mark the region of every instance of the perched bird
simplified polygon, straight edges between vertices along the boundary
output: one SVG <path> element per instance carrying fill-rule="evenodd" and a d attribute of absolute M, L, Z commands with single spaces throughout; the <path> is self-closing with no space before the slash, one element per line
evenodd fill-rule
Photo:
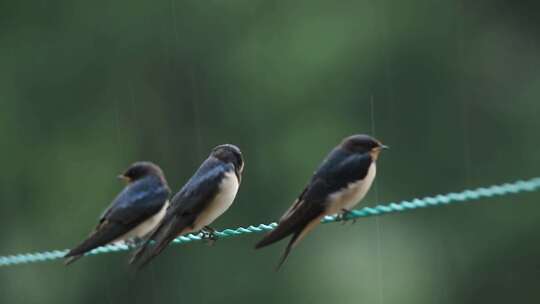
<path fill-rule="evenodd" d="M 125 172 L 117 177 L 127 180 L 127 184 L 102 215 L 96 228 L 85 240 L 66 254 L 66 265 L 75 261 L 94 248 L 115 242 L 123 241 L 130 242 L 146 236 L 159 222 L 165 214 L 168 204 L 168 199 L 171 193 L 162 170 L 156 165 L 150 162 L 135 162 Z"/>
<path fill-rule="evenodd" d="M 256 244 L 256 249 L 261 248 L 276 242 L 292 234 L 292 236 L 277 267 L 278 270 L 286 259 L 293 247 L 318 225 L 324 216 L 339 213 L 342 219 L 366 195 L 376 175 L 376 161 L 382 149 L 389 148 L 368 135 L 354 135 L 346 138 L 334 149 L 330 153 L 316 171 L 308 184 L 293 204 L 280 219 L 276 228 L 264 236 L 262 240 Z"/>
<path fill-rule="evenodd" d="M 240 149 L 234 145 L 226 144 L 215 147 L 196 172 L 172 199 L 171 204 L 164 217 L 155 229 L 133 255 L 130 262 L 140 268 L 164 250 L 168 244 L 178 236 L 201 230 L 212 236 L 214 231 L 209 225 L 229 208 L 234 200 L 240 185 L 244 163 Z"/>

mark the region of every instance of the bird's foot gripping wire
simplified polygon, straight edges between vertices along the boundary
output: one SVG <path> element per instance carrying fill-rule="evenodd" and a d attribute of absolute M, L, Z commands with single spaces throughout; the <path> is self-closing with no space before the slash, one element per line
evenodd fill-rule
<path fill-rule="evenodd" d="M 217 240 L 216 230 L 209 226 L 205 226 L 201 231 L 202 239 L 207 241 L 207 244 L 211 246 L 215 245 L 214 244 Z"/>
<path fill-rule="evenodd" d="M 336 216 L 336 221 L 339 221 L 343 223 L 341 224 L 344 224 L 350 221 L 351 221 L 352 224 L 356 223 L 357 218 L 353 218 L 351 219 L 350 217 L 352 213 L 351 210 L 350 210 L 343 208 L 340 213 Z"/>

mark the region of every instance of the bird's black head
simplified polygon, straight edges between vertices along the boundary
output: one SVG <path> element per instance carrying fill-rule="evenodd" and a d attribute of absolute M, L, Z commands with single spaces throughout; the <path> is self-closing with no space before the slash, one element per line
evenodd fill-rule
<path fill-rule="evenodd" d="M 151 175 L 156 176 L 163 180 L 164 180 L 164 176 L 163 172 L 160 167 L 150 162 L 136 162 L 126 169 L 126 171 L 117 177 L 125 180 L 129 182 L 133 182 L 143 178 Z"/>
<path fill-rule="evenodd" d="M 358 134 L 360 135 L 353 135 L 346 138 L 342 141 L 341 146 L 344 150 L 354 153 L 370 153 L 373 158 L 377 159 L 378 155 L 382 149 L 388 149 L 389 147 L 384 145 L 376 139 L 368 135 Z"/>
<path fill-rule="evenodd" d="M 222 161 L 228 163 L 233 163 L 237 175 L 239 178 L 243 170 L 244 164 L 242 154 L 240 150 L 237 146 L 230 144 L 224 144 L 216 147 L 212 150 L 211 155 L 216 158 Z"/>

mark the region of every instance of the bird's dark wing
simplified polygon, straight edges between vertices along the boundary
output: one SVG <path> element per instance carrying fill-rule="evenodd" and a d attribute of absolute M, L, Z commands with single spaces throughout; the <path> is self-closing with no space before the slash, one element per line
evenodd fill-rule
<path fill-rule="evenodd" d="M 212 157 L 206 160 L 188 182 L 173 198 L 171 202 L 171 212 L 175 214 L 186 215 L 197 215 L 207 207 L 219 190 L 219 186 L 221 181 L 227 172 L 231 172 L 235 169 L 232 164 L 222 162 Z"/>
<path fill-rule="evenodd" d="M 100 221 L 106 220 L 121 223 L 125 225 L 138 224 L 161 210 L 163 206 L 170 194 L 170 190 L 165 185 L 145 185 L 142 183 L 132 185 L 132 188 L 127 189 L 121 193 L 104 213 L 101 218 Z"/>
<path fill-rule="evenodd" d="M 160 183 L 157 185 L 155 181 L 149 181 L 144 179 L 128 186 L 120 193 L 101 217 L 98 225 L 88 238 L 67 253 L 65 257 L 69 259 L 65 262 L 68 264 L 74 261 L 87 252 L 97 247 L 105 245 L 128 232 L 142 222 L 158 212 L 162 208 L 170 193 L 168 187 Z"/>
<path fill-rule="evenodd" d="M 268 233 L 260 242 L 256 244 L 256 249 L 264 247 L 276 242 L 290 235 L 293 235 L 287 246 L 278 266 L 278 268 L 283 264 L 293 247 L 310 231 L 319 223 L 324 214 L 326 207 L 327 199 L 329 195 L 346 187 L 350 183 L 363 179 L 367 174 L 371 160 L 369 155 L 351 154 L 335 148 L 325 160 L 314 174 L 310 182 L 292 206 L 281 218 L 276 229 Z"/>
<path fill-rule="evenodd" d="M 105 245 L 112 241 L 118 237 L 126 233 L 130 229 L 126 229 L 126 226 L 115 222 L 110 222 L 106 220 L 100 222 L 94 231 L 82 242 L 74 248 L 69 251 L 64 257 L 66 259 L 64 263 L 68 265 L 76 261 L 80 258 L 83 257 L 86 252 L 90 251 L 95 248 Z"/>
<path fill-rule="evenodd" d="M 144 243 L 133 255 L 129 263 L 136 264 L 139 269 L 144 266 L 165 249 L 167 245 L 179 235 L 191 230 L 199 214 L 208 206 L 219 191 L 219 185 L 225 173 L 233 169 L 230 164 L 226 164 L 212 157 L 206 160 L 195 174 L 177 194 L 173 198 L 164 218 Z"/>
<path fill-rule="evenodd" d="M 312 180 L 321 179 L 325 181 L 327 186 L 326 190 L 328 191 L 327 195 L 338 191 L 348 186 L 349 184 L 363 179 L 367 176 L 369 168 L 372 162 L 371 157 L 369 153 L 360 154 L 347 152 L 340 149 L 334 149 L 321 165 L 315 173 Z"/>

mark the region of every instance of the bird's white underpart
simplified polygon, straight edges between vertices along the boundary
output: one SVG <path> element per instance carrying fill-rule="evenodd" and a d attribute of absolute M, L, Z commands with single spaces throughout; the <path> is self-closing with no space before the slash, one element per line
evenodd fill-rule
<path fill-rule="evenodd" d="M 219 189 L 217 194 L 212 201 L 209 203 L 207 208 L 201 212 L 201 213 L 197 218 L 193 226 L 193 231 L 198 231 L 205 227 L 209 225 L 226 211 L 232 204 L 239 188 L 239 182 L 237 177 L 234 171 L 228 171 L 224 176 L 219 186 Z"/>
<path fill-rule="evenodd" d="M 350 210 L 360 202 L 365 196 L 369 190 L 372 184 L 376 174 L 376 163 L 372 162 L 364 179 L 348 184 L 347 187 L 329 195 L 327 207 L 325 211 L 325 215 L 331 215 L 337 213 L 342 213 L 343 209 Z"/>

